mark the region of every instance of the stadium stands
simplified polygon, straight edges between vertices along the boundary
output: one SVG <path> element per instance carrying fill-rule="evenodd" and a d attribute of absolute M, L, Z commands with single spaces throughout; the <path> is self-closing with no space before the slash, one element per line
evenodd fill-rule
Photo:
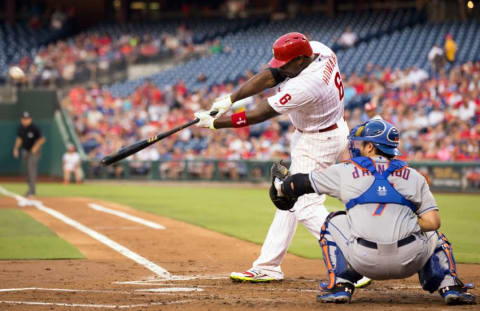
<path fill-rule="evenodd" d="M 366 112 L 362 104 L 346 111 L 345 116 L 350 126 L 354 126 L 377 114 L 397 125 L 402 132 L 403 159 L 421 161 L 427 160 L 450 161 L 480 161 L 480 62 L 463 64 L 452 69 L 448 75 L 423 79 L 412 79 L 412 69 L 394 72 L 376 66 L 363 75 L 353 74 L 345 78 L 345 92 L 352 92 L 353 97 L 364 96 L 373 97 L 374 109 Z M 73 89 L 63 103 L 73 118 L 84 148 L 92 159 L 98 159 L 142 137 L 147 137 L 182 123 L 193 116 L 193 112 L 201 108 L 207 108 L 215 97 L 232 90 L 234 84 L 226 84 L 215 87 L 208 93 L 202 91 L 191 93 L 187 92 L 185 86 L 181 83 L 172 88 L 160 89 L 148 80 L 127 97 L 113 97 L 108 90 L 95 87 L 90 89 L 78 88 Z M 132 164 L 136 170 L 147 170 L 148 162 L 153 160 L 210 159 L 230 160 L 243 159 L 264 160 L 269 159 L 288 158 L 289 135 L 294 131 L 287 118 L 283 116 L 265 123 L 241 129 L 212 131 L 207 129 L 190 128 L 132 157 Z M 177 162 L 168 162 L 162 169 L 173 179 L 182 169 Z M 232 177 L 240 168 L 231 163 L 226 169 Z M 198 168 L 208 179 L 210 165 Z M 251 100 L 244 103 L 247 107 L 255 103 Z M 270 93 L 266 93 L 254 100 L 265 98 Z M 402 80 L 402 88 L 395 86 Z"/>
<path fill-rule="evenodd" d="M 20 27 L 11 36 L 9 31 L 8 39 L 12 40 L 15 34 L 20 34 L 20 46 L 14 45 L 8 48 L 2 67 L 0 65 L 0 72 L 6 73 L 9 64 L 18 64 L 27 73 L 29 84 L 34 86 L 50 84 L 60 85 L 64 82 L 84 82 L 94 77 L 93 73 L 124 67 L 126 62 L 131 63 L 170 53 L 182 57 L 195 54 L 204 54 L 213 43 L 209 41 L 221 36 L 253 26 L 260 21 L 256 19 L 236 20 L 227 22 L 223 19 L 195 19 L 184 22 L 176 21 L 166 21 L 154 23 L 119 24 L 100 24 L 74 37 L 47 45 L 52 40 L 42 40 L 40 35 L 39 42 L 22 40 L 22 38 L 35 38 L 33 34 L 24 30 Z"/>
<path fill-rule="evenodd" d="M 188 44 L 192 43 L 199 44 L 198 48 L 191 48 L 204 56 L 210 47 L 201 44 L 221 37 L 219 44 L 221 52 L 222 47 L 228 47 L 228 52 L 197 58 L 148 77 L 157 87 L 164 87 L 183 80 L 187 88 L 194 91 L 214 85 L 235 81 L 248 70 L 258 71 L 271 58 L 271 44 L 277 37 L 286 32 L 294 30 L 306 33 L 313 39 L 321 41 L 336 50 L 342 72 L 349 74 L 354 72 L 363 73 L 368 62 L 384 67 L 405 69 L 412 66 L 428 70 L 427 53 L 434 44 L 442 45 L 446 33 L 452 34 L 459 44 L 458 62 L 477 60 L 480 54 L 480 41 L 473 38 L 480 29 L 480 22 L 431 24 L 426 23 L 424 15 L 413 9 L 406 10 L 366 12 L 359 13 L 351 12 L 338 15 L 334 20 L 321 15 L 302 16 L 292 20 L 270 21 L 255 19 L 242 19 L 226 21 L 222 19 L 196 19 L 185 21 L 164 21 L 155 23 L 129 24 L 99 24 L 77 37 L 56 45 L 66 45 L 80 53 L 85 45 L 91 44 L 97 38 L 108 38 L 110 47 L 103 53 L 101 48 L 94 44 L 95 53 L 89 61 L 95 63 L 109 63 L 125 56 L 126 51 L 135 55 L 146 45 L 152 47 L 156 53 L 177 47 L 184 52 L 189 50 Z M 114 96 L 127 96 L 144 83 L 145 78 L 112 84 L 110 90 Z M 358 42 L 353 48 L 345 49 L 335 43 L 348 26 L 358 35 Z M 82 59 L 73 57 L 79 72 Z M 29 51 L 34 59 L 37 48 Z M 172 37 L 180 42 L 166 43 Z M 58 69 L 60 77 L 64 71 L 63 67 Z M 125 43 L 130 43 L 130 48 L 125 50 Z M 205 77 L 201 80 L 197 79 L 200 74 Z M 23 49 L 18 55 L 23 55 Z M 188 29 L 196 30 L 191 33 Z"/>
<path fill-rule="evenodd" d="M 149 77 L 158 86 L 172 85 L 182 78 L 188 89 L 196 90 L 218 84 L 235 81 L 248 70 L 258 71 L 271 58 L 271 44 L 278 36 L 293 29 L 308 34 L 312 39 L 322 41 L 336 50 L 342 72 L 349 74 L 356 72 L 363 73 L 368 63 L 376 64 L 385 67 L 404 69 L 411 67 L 417 67 L 425 70 L 429 69 L 427 57 L 429 51 L 434 44 L 443 45 L 445 34 L 450 33 L 457 39 L 459 52 L 457 58 L 459 62 L 480 59 L 480 41 L 472 39 L 480 30 L 480 22 L 459 23 L 427 24 L 419 13 L 409 10 L 388 13 L 368 13 L 358 14 L 348 13 L 333 20 L 318 16 L 311 16 L 285 21 L 274 21 L 262 23 L 259 26 L 227 35 L 221 41 L 222 45 L 231 47 L 231 52 L 227 54 L 211 56 L 193 60 L 187 63 Z M 345 50 L 334 43 L 349 24 L 359 36 L 358 45 Z M 124 96 L 130 94 L 137 87 L 143 83 L 145 79 L 140 79 L 112 85 L 111 90 L 115 96 Z M 200 72 L 206 76 L 206 81 L 197 81 L 197 76 Z"/>
<path fill-rule="evenodd" d="M 302 16 L 291 20 L 271 21 L 250 19 L 225 22 L 220 19 L 160 22 L 153 24 L 100 24 L 74 38 L 55 44 L 51 49 L 63 55 L 64 49 L 80 49 L 93 44 L 95 53 L 90 63 L 100 62 L 106 58 L 114 59 L 128 46 L 130 53 L 137 53 L 146 45 L 154 45 L 159 50 L 168 47 L 169 39 L 182 48 L 194 43 L 201 47 L 203 56 L 145 78 L 118 83 L 103 88 L 99 86 L 73 88 L 63 103 L 73 119 L 84 149 L 91 159 L 98 159 L 142 137 L 147 137 L 182 123 L 200 108 L 207 108 L 215 97 L 232 91 L 238 83 L 263 67 L 271 57 L 271 44 L 281 34 L 294 30 L 306 33 L 311 38 L 325 43 L 336 50 L 341 70 L 344 74 L 346 117 L 352 127 L 376 113 L 397 125 L 404 133 L 403 142 L 404 158 L 410 160 L 479 161 L 480 73 L 480 41 L 474 39 L 480 28 L 478 21 L 427 24 L 423 15 L 414 10 L 397 10 L 342 14 L 333 19 L 318 15 Z M 139 171 L 145 169 L 142 163 L 134 160 L 177 160 L 189 158 L 250 159 L 288 158 L 288 136 L 293 130 L 287 118 L 283 117 L 242 130 L 221 130 L 214 135 L 208 130 L 192 128 L 132 157 L 132 165 Z M 428 52 L 435 43 L 442 47 L 446 33 L 452 35 L 459 46 L 455 64 L 447 64 L 447 74 L 435 75 L 430 70 L 427 58 Z M 348 26 L 357 34 L 357 42 L 352 48 L 344 48 L 337 44 L 338 39 Z M 32 59 L 48 50 L 28 50 L 29 44 L 37 44 L 33 41 L 21 44 L 21 52 L 29 52 Z M 268 96 L 268 92 L 257 98 L 248 100 L 243 105 L 247 107 Z M 103 42 L 110 47 L 106 53 L 100 53 L 102 45 L 94 42 Z M 173 178 L 180 168 L 165 168 Z M 238 167 L 225 166 L 225 170 L 234 175 Z M 378 111 L 363 109 L 368 101 L 370 107 L 378 107 Z M 202 174 L 210 175 L 209 169 L 201 168 Z M 460 77 L 469 82 L 467 86 Z"/>
<path fill-rule="evenodd" d="M 59 30 L 55 31 L 50 29 L 33 29 L 24 24 L 18 23 L 11 25 L 4 23 L 0 24 L 0 73 L 4 74 L 8 71 L 9 65 L 18 63 L 22 57 L 28 56 L 33 57 L 37 52 L 40 46 L 45 45 L 60 37 L 63 33 L 63 30 Z"/>
<path fill-rule="evenodd" d="M 273 21 L 264 21 L 253 27 L 230 33 L 221 39 L 221 45 L 231 47 L 232 51 L 227 54 L 211 56 L 195 60 L 149 77 L 155 84 L 162 87 L 173 84 L 180 79 L 184 80 L 188 89 L 197 90 L 217 84 L 234 81 L 240 77 L 248 70 L 258 70 L 271 58 L 271 45 L 276 38 L 285 33 L 293 30 L 305 33 L 315 40 L 321 41 L 337 50 L 342 49 L 335 43 L 348 25 L 357 33 L 361 42 L 413 25 L 424 22 L 423 15 L 414 10 L 400 10 L 393 12 L 369 12 L 357 13 L 351 12 L 340 15 L 334 19 L 329 19 L 322 15 L 301 16 L 291 20 Z M 144 79 L 114 84 L 111 89 L 113 95 L 124 96 L 133 92 L 135 88 L 142 84 Z M 203 83 L 196 80 L 198 73 L 202 73 L 208 78 Z M 359 53 L 361 49 L 355 48 L 355 51 L 347 52 L 351 54 Z"/>

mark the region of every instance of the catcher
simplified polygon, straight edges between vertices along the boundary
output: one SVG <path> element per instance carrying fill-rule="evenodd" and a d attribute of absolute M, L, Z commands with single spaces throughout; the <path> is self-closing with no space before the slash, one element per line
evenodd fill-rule
<path fill-rule="evenodd" d="M 399 141 L 399 130 L 384 120 L 373 119 L 353 129 L 349 136 L 352 159 L 348 162 L 334 165 L 322 170 L 315 170 L 308 174 L 295 174 L 290 176 L 286 167 L 276 163 L 272 167 L 272 183 L 270 194 L 273 202 L 280 209 L 290 209 L 298 197 L 307 193 L 327 194 L 341 200 L 346 206 L 346 211 L 342 211 L 330 213 L 321 230 L 319 240 L 328 274 L 329 281 L 320 286 L 322 290 L 316 299 L 320 302 L 349 303 L 354 290 L 353 284 L 364 275 L 374 280 L 394 279 L 405 278 L 417 273 L 423 289 L 432 292 L 438 290 L 447 305 L 462 304 L 476 304 L 476 297 L 466 291 L 474 285 L 465 286 L 458 277 L 451 245 L 444 235 L 437 231 L 440 226 L 440 218 L 435 200 L 423 176 L 403 162 L 394 158 L 401 153 L 397 148 Z"/>

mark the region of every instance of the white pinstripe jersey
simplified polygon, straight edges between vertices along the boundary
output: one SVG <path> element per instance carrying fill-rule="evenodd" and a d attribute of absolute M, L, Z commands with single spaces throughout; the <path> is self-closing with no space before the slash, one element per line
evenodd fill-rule
<path fill-rule="evenodd" d="M 291 121 L 296 128 L 303 131 L 312 132 L 328 127 L 334 124 L 342 118 L 344 113 L 343 99 L 344 93 L 344 88 L 335 53 L 330 48 L 319 42 L 311 41 L 310 44 L 316 57 L 314 61 L 297 76 L 293 78 L 288 78 L 280 84 L 276 86 L 277 93 L 268 98 L 268 103 L 273 109 L 279 113 L 288 113 Z"/>

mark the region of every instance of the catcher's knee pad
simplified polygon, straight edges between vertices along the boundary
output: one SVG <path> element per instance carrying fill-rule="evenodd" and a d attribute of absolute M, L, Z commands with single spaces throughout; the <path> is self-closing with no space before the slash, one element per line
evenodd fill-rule
<path fill-rule="evenodd" d="M 440 266 L 438 255 L 437 257 L 435 252 L 429 259 L 423 268 L 418 272 L 419 280 L 421 284 L 423 289 L 432 293 L 437 290 L 445 276 L 445 270 Z"/>
<path fill-rule="evenodd" d="M 444 278 L 448 275 L 457 280 L 456 265 L 452 250 L 451 244 L 442 233 L 437 232 L 440 246 L 436 248 L 433 255 L 429 259 L 423 268 L 418 273 L 420 282 L 423 289 L 432 293 L 437 290 Z"/>
<path fill-rule="evenodd" d="M 340 215 L 345 215 L 346 213 L 346 211 L 337 211 L 329 213 L 324 222 L 324 223 L 321 228 L 319 242 L 321 242 L 322 238 L 326 235 L 324 234 L 329 234 L 328 227 L 330 220 L 334 217 Z"/>

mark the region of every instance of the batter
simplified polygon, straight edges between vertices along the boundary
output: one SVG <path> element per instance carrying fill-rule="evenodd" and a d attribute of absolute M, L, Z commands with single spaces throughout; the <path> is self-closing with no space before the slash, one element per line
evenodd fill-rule
<path fill-rule="evenodd" d="M 347 147 L 348 126 L 343 118 L 344 110 L 343 106 L 344 88 L 336 56 L 332 50 L 320 42 L 310 41 L 302 34 L 293 32 L 286 34 L 277 39 L 273 45 L 273 57 L 269 63 L 270 68 L 257 74 L 249 80 L 234 93 L 216 100 L 209 111 L 196 112 L 195 116 L 200 119 L 198 126 L 214 129 L 246 126 L 264 121 L 281 114 L 287 114 L 296 129 L 291 142 L 291 165 L 290 169 L 292 173 L 307 173 L 316 169 L 324 169 L 335 163 L 340 159 Z M 263 282 L 282 280 L 284 276 L 280 266 L 291 242 L 299 220 L 318 240 L 321 227 L 328 213 L 324 205 L 325 196 L 312 193 L 300 197 L 293 208 L 288 211 L 277 210 L 258 258 L 253 264 L 252 268 L 244 272 L 233 272 L 230 277 L 234 281 Z M 233 102 L 263 92 L 265 89 L 275 87 L 276 94 L 258 105 L 251 111 L 236 113 L 228 117 L 219 117 L 229 110 Z M 369 280 L 365 278 L 359 285 L 368 284 Z M 214 119 L 209 113 L 213 111 L 218 112 Z"/>

